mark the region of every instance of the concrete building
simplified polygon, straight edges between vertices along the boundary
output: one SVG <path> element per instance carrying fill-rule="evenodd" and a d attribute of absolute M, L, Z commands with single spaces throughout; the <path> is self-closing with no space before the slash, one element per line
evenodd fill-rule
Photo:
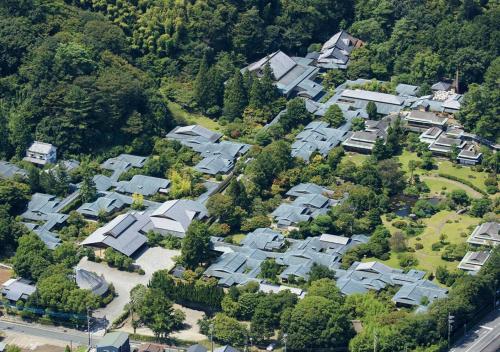
<path fill-rule="evenodd" d="M 57 159 L 57 148 L 50 143 L 46 143 L 35 141 L 28 149 L 26 152 L 26 156 L 22 159 L 24 160 L 41 166 L 52 163 L 56 163 Z"/>

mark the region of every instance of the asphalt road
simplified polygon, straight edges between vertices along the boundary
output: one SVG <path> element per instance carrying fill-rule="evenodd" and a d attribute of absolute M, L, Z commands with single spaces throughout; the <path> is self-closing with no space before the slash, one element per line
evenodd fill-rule
<path fill-rule="evenodd" d="M 69 329 L 68 330 L 45 327 L 29 324 L 25 324 L 0 320 L 0 331 L 1 331 L 8 335 L 10 331 L 17 333 L 38 337 L 42 337 L 59 341 L 65 342 L 69 344 L 71 341 L 75 343 L 84 345 L 88 343 L 88 334 Z M 92 337 L 92 344 L 95 344 L 102 337 Z"/>
<path fill-rule="evenodd" d="M 470 332 L 455 345 L 449 352 L 496 352 L 500 351 L 500 308 L 489 314 L 485 319 L 475 326 L 471 332 Z"/>

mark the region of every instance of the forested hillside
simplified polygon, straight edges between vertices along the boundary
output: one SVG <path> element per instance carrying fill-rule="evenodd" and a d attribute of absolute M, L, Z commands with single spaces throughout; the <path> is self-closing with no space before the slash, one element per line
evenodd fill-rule
<path fill-rule="evenodd" d="M 0 3 L 0 154 L 5 157 L 21 154 L 29 141 L 36 138 L 56 144 L 63 153 L 75 154 L 101 150 L 115 144 L 129 144 L 137 152 L 151 148 L 148 136 L 157 135 L 173 123 L 165 105 L 167 98 L 175 100 L 187 109 L 200 111 L 217 118 L 225 115 L 223 82 L 233 76 L 235 69 L 276 50 L 302 55 L 315 48 L 340 29 L 346 29 L 368 44 L 353 53 L 353 61 L 343 78 L 375 78 L 422 85 L 423 93 L 438 79 L 455 77 L 458 69 L 461 93 L 470 90 L 460 118 L 468 129 L 491 139 L 498 138 L 499 63 L 500 35 L 499 7 L 497 1 L 479 0 L 258 0 L 198 0 L 184 1 L 162 0 L 6 0 Z M 201 67 L 205 70 L 203 80 L 194 81 Z M 484 76 L 489 67 L 491 72 L 483 86 Z M 210 92 L 209 96 L 194 93 Z"/>

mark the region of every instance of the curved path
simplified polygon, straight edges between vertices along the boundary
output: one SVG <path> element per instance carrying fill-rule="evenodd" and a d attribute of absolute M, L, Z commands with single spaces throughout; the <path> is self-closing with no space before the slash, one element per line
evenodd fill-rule
<path fill-rule="evenodd" d="M 445 178 L 437 176 L 430 176 L 422 175 L 421 174 L 420 179 L 424 181 L 427 180 L 433 180 L 450 183 L 466 191 L 471 196 L 474 198 L 481 198 L 482 194 L 477 191 L 473 189 L 469 186 L 458 181 Z"/>

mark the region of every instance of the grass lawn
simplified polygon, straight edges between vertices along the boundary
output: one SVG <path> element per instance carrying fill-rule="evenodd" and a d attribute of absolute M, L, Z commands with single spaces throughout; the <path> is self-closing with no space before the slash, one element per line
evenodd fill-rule
<path fill-rule="evenodd" d="M 454 164 L 451 161 L 440 158 L 435 158 L 435 161 L 438 168 L 434 170 L 428 171 L 420 169 L 415 170 L 415 174 L 427 174 L 437 176 L 438 173 L 442 173 L 454 176 L 467 181 L 472 182 L 478 187 L 485 191 L 486 191 L 486 187 L 484 184 L 485 179 L 488 177 L 488 173 L 484 172 L 473 171 L 471 167 Z M 402 165 L 402 169 L 406 172 L 408 172 L 408 164 L 410 160 L 420 160 L 420 158 L 414 153 L 404 150 L 402 154 L 398 158 Z M 450 188 L 454 190 L 458 188 Z M 431 185 L 428 186 L 432 189 Z M 447 179 L 443 179 L 443 182 Z"/>
<path fill-rule="evenodd" d="M 447 193 L 460 189 L 465 190 L 470 197 L 475 198 L 481 198 L 482 196 L 481 194 L 467 186 L 458 182 L 439 177 L 426 178 L 424 175 L 421 180 L 425 182 L 429 186 L 430 190 L 429 196 L 440 196 L 443 191 Z"/>
<path fill-rule="evenodd" d="M 168 107 L 172 114 L 175 120 L 181 122 L 185 122 L 188 124 L 198 124 L 202 126 L 211 130 L 217 131 L 221 129 L 221 127 L 218 122 L 207 117 L 201 114 L 194 114 L 189 112 L 185 110 L 178 104 L 174 102 L 170 101 L 168 103 Z"/>
<path fill-rule="evenodd" d="M 359 166 L 360 165 L 369 157 L 369 155 L 361 154 L 357 153 L 347 152 L 343 159 L 344 160 L 348 160 L 353 162 L 357 165 Z"/>
<path fill-rule="evenodd" d="M 459 261 L 451 262 L 445 261 L 441 259 L 441 254 L 444 249 L 437 251 L 432 251 L 431 247 L 433 243 L 438 242 L 441 234 L 447 234 L 446 241 L 452 244 L 464 243 L 471 232 L 468 228 L 470 226 L 475 226 L 479 223 L 480 219 L 463 214 L 459 215 L 452 211 L 442 211 L 429 218 L 423 220 L 426 225 L 423 233 L 418 236 L 412 237 L 408 239 L 408 246 L 413 247 L 419 241 L 424 246 L 423 249 L 417 250 L 413 253 L 419 262 L 416 268 L 430 272 L 434 272 L 437 266 L 445 266 L 449 269 L 455 270 Z M 400 268 L 397 257 L 397 253 L 391 252 L 391 259 L 382 262 L 393 267 Z M 393 233 L 398 230 L 383 217 L 384 225 Z M 378 260 L 374 258 L 367 258 L 363 261 Z M 416 237 L 421 237 L 420 241 L 416 240 Z"/>

